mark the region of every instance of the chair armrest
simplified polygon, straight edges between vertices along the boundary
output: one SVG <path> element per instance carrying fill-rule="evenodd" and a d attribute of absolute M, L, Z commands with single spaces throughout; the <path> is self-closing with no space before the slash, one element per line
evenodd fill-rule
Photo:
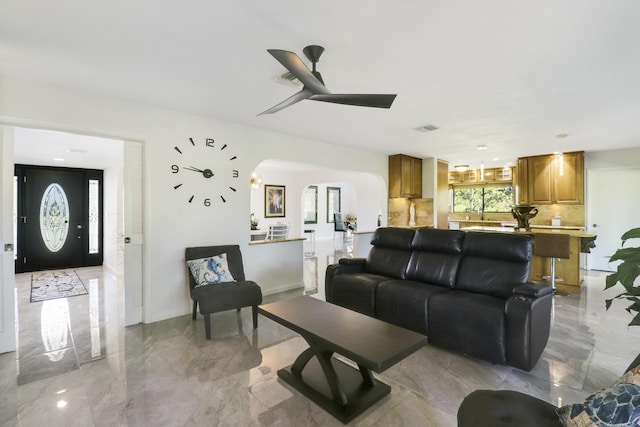
<path fill-rule="evenodd" d="M 519 295 L 536 298 L 549 294 L 553 292 L 553 288 L 550 284 L 542 282 L 528 282 L 514 288 L 512 292 L 516 295 Z"/>

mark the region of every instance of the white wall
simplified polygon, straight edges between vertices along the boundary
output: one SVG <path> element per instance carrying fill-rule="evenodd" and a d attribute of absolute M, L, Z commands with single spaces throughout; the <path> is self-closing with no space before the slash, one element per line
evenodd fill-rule
<path fill-rule="evenodd" d="M 15 296 L 14 285 L 14 251 L 5 250 L 4 245 L 13 243 L 13 185 L 14 180 L 13 151 L 13 129 L 0 126 L 0 171 L 3 171 L 0 175 L 0 282 L 3 286 L 0 286 L 0 353 L 11 351 L 15 348 L 15 305 L 14 300 Z"/>
<path fill-rule="evenodd" d="M 585 169 L 606 168 L 617 167 L 637 167 L 640 163 L 640 148 L 630 148 L 632 149 L 611 150 L 585 153 Z"/>
<path fill-rule="evenodd" d="M 387 159 L 385 155 L 347 148 L 185 113 L 124 102 L 100 96 L 93 96 L 55 87 L 12 78 L 0 77 L 0 122 L 125 139 L 143 141 L 145 147 L 144 174 L 145 237 L 144 322 L 152 322 L 188 313 L 190 308 L 184 263 L 184 248 L 190 246 L 235 243 L 240 244 L 244 253 L 253 257 L 258 248 L 249 252 L 250 174 L 263 160 L 271 158 L 278 152 L 280 159 L 335 169 L 362 172 L 375 182 L 376 191 L 386 187 Z M 176 180 L 170 169 L 176 160 L 174 145 L 187 143 L 190 136 L 198 142 L 210 137 L 225 143 L 238 157 L 237 165 L 240 175 L 237 193 L 225 204 L 216 202 L 211 207 L 187 203 L 183 194 L 173 189 Z M 386 212 L 386 193 L 367 202 L 358 201 L 358 217 L 373 227 L 379 211 Z M 8 182 L 6 178 L 13 171 L 2 169 L 2 183 Z M 276 256 L 270 262 L 275 266 L 283 260 Z M 260 270 L 259 274 L 278 274 L 272 269 L 268 271 Z M 371 188 L 371 184 L 360 182 L 361 188 Z M 10 190 L 3 185 L 3 194 Z M 300 183 L 299 193 L 306 184 Z M 278 282 L 272 276 L 268 282 Z M 245 265 L 251 265 L 251 260 L 246 260 Z M 261 276 L 253 279 L 260 283 Z"/>

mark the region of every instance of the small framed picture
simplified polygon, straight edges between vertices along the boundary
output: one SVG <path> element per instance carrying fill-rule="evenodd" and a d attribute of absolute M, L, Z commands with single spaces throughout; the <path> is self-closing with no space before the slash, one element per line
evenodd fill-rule
<path fill-rule="evenodd" d="M 265 218 L 276 217 L 285 217 L 285 186 L 273 185 L 264 185 L 265 197 Z"/>

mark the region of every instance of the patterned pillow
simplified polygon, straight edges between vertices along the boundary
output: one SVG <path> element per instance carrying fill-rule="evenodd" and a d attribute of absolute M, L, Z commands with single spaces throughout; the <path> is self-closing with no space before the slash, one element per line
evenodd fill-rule
<path fill-rule="evenodd" d="M 201 259 L 188 260 L 187 264 L 197 284 L 196 287 L 224 282 L 230 282 L 235 280 L 229 271 L 226 255 L 226 253 Z"/>
<path fill-rule="evenodd" d="M 556 410 L 564 427 L 580 427 L 603 426 L 607 427 L 640 426 L 640 367 L 636 367 L 621 377 L 608 388 L 601 390 L 587 398 L 583 403 L 565 406 Z"/>

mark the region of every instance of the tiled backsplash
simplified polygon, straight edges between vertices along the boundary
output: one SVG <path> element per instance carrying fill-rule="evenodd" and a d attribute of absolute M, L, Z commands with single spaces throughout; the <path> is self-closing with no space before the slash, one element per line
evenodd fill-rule
<path fill-rule="evenodd" d="M 416 213 L 415 217 L 416 226 L 433 226 L 434 222 L 433 207 L 433 199 L 417 199 L 395 198 L 389 200 L 389 209 L 388 226 L 408 226 L 410 218 L 410 207 L 412 203 L 414 204 Z"/>
<path fill-rule="evenodd" d="M 561 221 L 561 225 L 585 226 L 585 212 L 584 205 L 564 205 L 554 204 L 552 205 L 535 205 L 538 209 L 538 214 L 529 222 L 533 225 L 551 225 L 551 220 L 558 214 Z M 511 222 L 516 221 L 510 213 L 486 213 L 482 216 L 482 220 Z M 450 213 L 450 220 L 465 220 L 469 215 L 469 220 L 480 220 L 480 215 L 476 213 Z"/>

